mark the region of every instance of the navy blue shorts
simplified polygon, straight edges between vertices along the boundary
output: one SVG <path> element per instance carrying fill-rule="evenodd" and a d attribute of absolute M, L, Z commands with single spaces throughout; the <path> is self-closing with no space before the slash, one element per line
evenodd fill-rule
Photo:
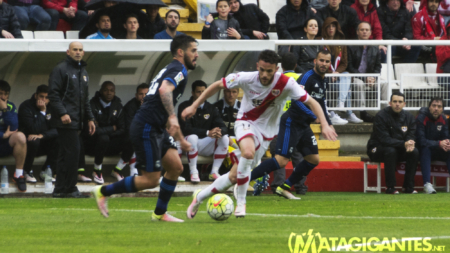
<path fill-rule="evenodd" d="M 136 120 L 133 120 L 130 127 L 130 138 L 132 142 L 133 147 L 136 154 L 136 168 L 148 172 L 154 172 L 161 171 L 162 167 L 161 159 L 163 158 L 169 148 L 177 149 L 177 147 L 174 139 L 168 134 L 166 130 L 160 131 L 157 127 L 153 127 L 148 124 L 142 123 Z"/>
<path fill-rule="evenodd" d="M 287 158 L 290 158 L 293 152 L 295 147 L 304 156 L 315 154 L 318 154 L 318 148 L 317 141 L 309 125 L 305 123 L 304 124 L 300 124 L 293 122 L 292 118 L 286 113 L 281 117 L 279 130 L 277 140 L 276 146 L 276 150 L 275 154 L 280 155 Z"/>
<path fill-rule="evenodd" d="M 11 155 L 13 153 L 13 149 L 10 145 L 9 142 L 9 138 L 5 139 L 0 140 L 0 157 L 3 157 Z"/>

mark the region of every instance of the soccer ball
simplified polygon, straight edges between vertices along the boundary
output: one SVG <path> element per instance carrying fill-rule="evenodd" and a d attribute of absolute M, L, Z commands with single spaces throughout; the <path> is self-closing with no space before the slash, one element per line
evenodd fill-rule
<path fill-rule="evenodd" d="M 216 194 L 209 199 L 207 203 L 207 212 L 210 216 L 213 219 L 219 221 L 223 221 L 227 219 L 232 215 L 234 207 L 234 205 L 233 201 L 228 195 L 224 194 Z"/>

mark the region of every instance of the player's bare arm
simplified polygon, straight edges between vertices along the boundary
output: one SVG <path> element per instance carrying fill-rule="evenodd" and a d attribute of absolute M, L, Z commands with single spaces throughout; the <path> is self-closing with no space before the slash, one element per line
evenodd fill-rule
<path fill-rule="evenodd" d="M 321 124 L 322 130 L 322 135 L 328 140 L 336 141 L 337 135 L 333 128 L 331 127 L 330 126 L 326 120 L 326 119 L 321 106 L 320 105 L 314 98 L 310 97 L 304 104 L 310 107 L 313 112 L 318 118 Z"/>
<path fill-rule="evenodd" d="M 194 101 L 192 105 L 184 109 L 182 113 L 182 118 L 185 120 L 191 118 L 195 113 L 198 107 L 202 104 L 210 97 L 217 93 L 220 90 L 225 88 L 222 80 L 218 80 L 212 84 L 202 93 L 198 99 Z"/>

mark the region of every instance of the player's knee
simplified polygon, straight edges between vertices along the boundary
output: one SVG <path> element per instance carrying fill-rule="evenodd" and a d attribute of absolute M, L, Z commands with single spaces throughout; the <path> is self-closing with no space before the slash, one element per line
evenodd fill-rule
<path fill-rule="evenodd" d="M 237 175 L 236 173 L 232 173 L 230 172 L 228 176 L 230 181 L 232 184 L 236 184 L 237 182 Z"/>
<path fill-rule="evenodd" d="M 275 158 L 278 163 L 279 167 L 282 168 L 286 167 L 287 163 L 288 165 L 289 159 L 286 159 L 288 158 L 282 156 L 276 155 Z"/>
<path fill-rule="evenodd" d="M 198 136 L 193 134 L 194 135 L 191 135 L 187 136 L 186 140 L 193 146 L 191 147 L 196 149 L 197 148 L 198 140 Z"/>
<path fill-rule="evenodd" d="M 27 148 L 30 150 L 37 150 L 39 148 L 40 144 L 40 139 L 34 139 L 36 140 L 28 141 L 27 142 Z"/>
<path fill-rule="evenodd" d="M 320 159 L 318 155 L 314 155 L 312 156 L 307 156 L 304 158 L 307 162 L 311 164 L 318 165 L 320 161 Z"/>
<path fill-rule="evenodd" d="M 241 156 L 246 159 L 253 159 L 255 154 L 255 151 L 253 150 L 241 150 Z"/>
<path fill-rule="evenodd" d="M 99 144 L 103 145 L 107 145 L 109 143 L 110 139 L 110 137 L 108 135 L 104 134 L 103 135 L 99 135 L 97 141 Z"/>
<path fill-rule="evenodd" d="M 13 133 L 11 137 L 12 137 L 13 141 L 13 144 L 16 145 L 16 144 L 21 145 L 25 145 L 27 141 L 26 140 L 26 136 L 21 132 L 15 132 L 17 133 Z"/>

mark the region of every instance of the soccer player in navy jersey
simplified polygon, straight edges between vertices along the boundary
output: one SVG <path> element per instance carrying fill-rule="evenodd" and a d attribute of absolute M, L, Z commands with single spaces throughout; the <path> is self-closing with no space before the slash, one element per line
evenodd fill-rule
<path fill-rule="evenodd" d="M 195 69 L 198 56 L 196 40 L 189 36 L 181 35 L 175 37 L 171 43 L 170 49 L 173 56 L 173 61 L 159 72 L 157 76 L 151 81 L 148 92 L 141 107 L 135 116 L 130 127 L 130 136 L 136 155 L 136 168 L 141 170 L 143 176 L 131 176 L 111 185 L 94 187 L 92 193 L 96 200 L 100 211 L 105 217 L 109 216 L 106 203 L 107 197 L 113 194 L 136 192 L 142 190 L 158 187 L 162 166 L 166 172 L 160 184 L 160 191 L 156 207 L 152 216 L 152 221 L 184 222 L 166 213 L 168 204 L 177 184 L 177 180 L 183 170 L 183 166 L 177 151 L 177 147 L 175 141 L 179 141 L 183 151 L 189 151 L 191 146 L 183 137 L 175 111 L 175 105 L 184 92 L 188 76 L 187 69 Z"/>

